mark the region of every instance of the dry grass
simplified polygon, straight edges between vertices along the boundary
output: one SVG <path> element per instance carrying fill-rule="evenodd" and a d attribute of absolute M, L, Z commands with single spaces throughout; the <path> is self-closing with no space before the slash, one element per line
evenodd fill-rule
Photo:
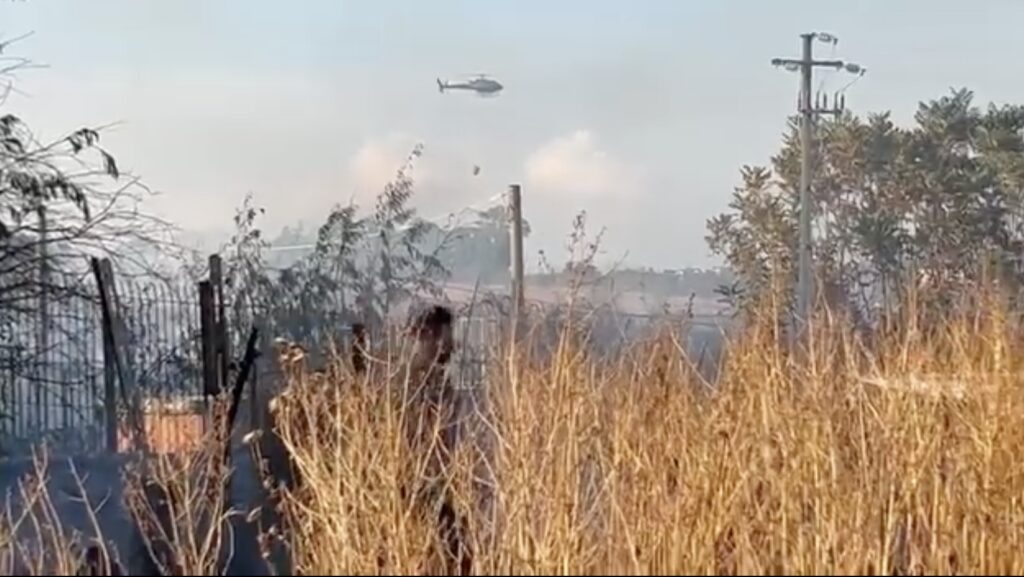
<path fill-rule="evenodd" d="M 1020 370 L 1022 328 L 989 303 L 978 316 L 961 315 L 926 331 L 910 323 L 877 339 L 881 353 L 870 354 L 841 320 L 825 319 L 816 326 L 813 349 L 806 363 L 795 364 L 770 330 L 753 327 L 733 344 L 716 393 L 709 395 L 670 337 L 640 346 L 615 363 L 589 360 L 567 341 L 551 362 L 537 364 L 515 361 L 496 363 L 491 378 L 494 494 L 470 480 L 481 475 L 480 454 L 463 454 L 453 482 L 463 511 L 476 510 L 476 564 L 477 573 L 546 574 L 786 573 L 815 574 L 1019 573 L 1024 571 L 1024 467 L 1015 455 L 1024 442 L 1024 378 Z M 312 387 L 300 379 L 293 386 L 281 433 L 303 475 L 304 485 L 284 498 L 296 568 L 307 574 L 419 573 L 426 570 L 432 530 L 401 497 L 402 478 L 416 464 L 396 435 L 400 416 L 382 388 L 356 388 L 325 403 L 324 382 Z M 901 385 L 912 375 L 927 384 L 941 377 L 966 380 L 958 395 L 909 389 Z M 494 498 L 490 525 L 480 511 L 488 496 Z"/>
<path fill-rule="evenodd" d="M 0 575 L 73 575 L 84 560 L 82 544 L 84 540 L 80 534 L 65 527 L 59 518 L 52 496 L 46 485 L 48 456 L 43 450 L 35 455 L 33 471 L 19 481 L 13 495 L 7 495 L 4 509 L 0 516 Z M 81 495 L 85 495 L 81 476 L 71 468 Z M 94 531 L 99 525 L 95 516 L 90 516 L 89 521 Z M 96 511 L 93 503 L 85 503 L 87 511 Z M 111 553 L 103 548 L 101 543 L 100 548 L 107 556 Z"/>
<path fill-rule="evenodd" d="M 203 450 L 180 456 L 161 455 L 129 468 L 126 474 L 125 503 L 139 531 L 134 555 L 142 558 L 141 566 L 151 573 L 161 575 L 218 575 L 228 561 L 227 556 L 232 554 L 229 518 L 233 513 L 228 504 L 228 476 L 223 461 L 223 447 L 211 434 Z"/>
<path fill-rule="evenodd" d="M 716 392 L 708 391 L 670 336 L 637 345 L 619 360 L 591 360 L 567 337 L 551 360 L 540 361 L 504 356 L 490 369 L 490 408 L 477 412 L 474 433 L 458 455 L 451 485 L 459 508 L 471 516 L 476 572 L 480 574 L 813 574 L 1021 574 L 1024 570 L 1024 466 L 1015 455 L 1024 444 L 1023 326 L 991 301 L 925 329 L 909 316 L 895 329 L 873 336 L 872 353 L 841 319 L 823 318 L 815 327 L 812 350 L 802 363 L 794 362 L 771 329 L 752 325 L 732 343 Z M 303 483 L 280 492 L 281 517 L 271 532 L 287 543 L 296 571 L 306 574 L 420 574 L 438 571 L 431 558 L 436 533 L 431 518 L 406 498 L 423 463 L 406 445 L 395 390 L 374 377 L 356 382 L 338 372 L 324 379 L 293 370 L 291 387 L 276 408 L 277 428 Z M 927 388 L 941 379 L 963 381 L 958 387 Z M 208 558 L 201 547 L 193 550 L 197 568 Z"/>
<path fill-rule="evenodd" d="M 155 455 L 128 463 L 123 471 L 123 503 L 90 502 L 85 485 L 85 473 L 80 473 L 73 461 L 67 463 L 75 486 L 65 494 L 85 515 L 85 527 L 70 527 L 54 499 L 50 461 L 45 450 L 37 452 L 33 461 L 34 468 L 17 486 L 0 515 L 0 575 L 109 575 L 114 574 L 189 575 L 221 574 L 232 553 L 229 517 L 237 513 L 228 506 L 226 490 L 230 470 L 224 467 L 222 438 L 211 430 L 197 443 L 202 449 L 182 455 Z M 101 507 L 120 506 L 136 530 L 127 541 L 115 544 L 105 532 L 97 515 Z"/>

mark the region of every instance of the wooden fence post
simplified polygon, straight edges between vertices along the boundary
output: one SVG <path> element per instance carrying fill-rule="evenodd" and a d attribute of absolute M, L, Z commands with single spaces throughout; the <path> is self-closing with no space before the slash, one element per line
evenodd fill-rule
<path fill-rule="evenodd" d="M 231 396 L 227 419 L 225 434 L 225 461 L 230 463 L 230 455 L 231 437 L 245 385 L 249 378 L 258 356 L 257 347 L 258 330 L 254 326 L 250 331 L 244 355 L 231 390 Z"/>
<path fill-rule="evenodd" d="M 513 315 L 516 320 L 523 314 L 525 307 L 523 227 L 521 196 L 521 187 L 517 184 L 509 185 L 510 246 L 511 276 L 511 292 L 513 311 Z"/>
<path fill-rule="evenodd" d="M 509 351 L 514 351 L 519 344 L 520 338 L 524 331 L 525 303 L 525 289 L 524 238 L 521 191 L 521 186 L 513 183 L 509 188 L 509 217 L 511 281 L 511 329 L 509 334 L 513 349 Z"/>
<path fill-rule="evenodd" d="M 110 357 L 104 360 L 113 361 L 107 365 L 112 365 L 121 389 L 121 398 L 127 409 L 128 424 L 132 430 L 135 448 L 146 450 L 145 431 L 139 397 L 135 388 L 134 376 L 131 371 L 126 369 L 121 355 L 126 338 L 127 330 L 120 315 L 120 305 L 115 285 L 112 266 L 109 259 L 98 259 L 94 257 L 91 262 L 99 293 L 105 339 L 105 356 L 108 352 Z M 107 437 L 108 447 L 117 450 L 117 436 L 118 426 L 116 393 L 110 390 L 112 386 L 108 385 L 105 394 L 107 404 Z M 113 380 L 108 376 L 104 378 L 108 383 Z M 105 367 L 105 375 L 109 374 L 110 369 Z M 108 429 L 113 425 L 113 433 Z"/>
<path fill-rule="evenodd" d="M 117 385 L 116 354 L 113 342 L 113 333 L 111 329 L 111 324 L 108 319 L 103 318 L 102 327 L 104 374 L 104 401 L 106 436 L 106 447 L 109 452 L 114 453 L 118 452 L 118 399 L 116 389 Z"/>
<path fill-rule="evenodd" d="M 201 281 L 198 286 L 199 292 L 201 341 L 203 374 L 204 396 L 216 398 L 220 394 L 219 371 L 216 352 L 216 316 L 213 286 L 209 281 Z"/>
<path fill-rule="evenodd" d="M 210 281 L 212 287 L 215 304 L 214 336 L 215 342 L 215 350 L 218 357 L 217 363 L 219 375 L 219 390 L 226 390 L 229 384 L 230 348 L 230 341 L 228 337 L 228 328 L 224 290 L 223 267 L 221 258 L 218 254 L 214 254 L 209 257 Z"/>

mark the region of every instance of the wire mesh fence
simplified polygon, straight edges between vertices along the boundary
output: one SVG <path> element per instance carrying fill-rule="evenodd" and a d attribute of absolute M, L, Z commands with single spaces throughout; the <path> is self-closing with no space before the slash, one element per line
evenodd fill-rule
<path fill-rule="evenodd" d="M 92 430 L 102 423 L 101 409 L 102 364 L 102 341 L 94 327 L 98 327 L 97 309 L 90 300 L 80 278 L 62 276 L 53 278 L 44 295 L 38 287 L 5 287 L 4 294 L 6 302 L 18 302 L 23 306 L 7 306 L 0 329 L 4 333 L 0 339 L 0 422 L 5 439 L 29 439 L 76 430 L 75 439 L 94 436 L 98 431 Z"/>
<path fill-rule="evenodd" d="M 12 452 L 44 441 L 71 451 L 86 452 L 103 449 L 107 423 L 108 399 L 105 389 L 106 381 L 119 378 L 110 359 L 105 356 L 102 312 L 97 284 L 91 276 L 54 276 L 44 292 L 37 286 L 0 288 L 7 302 L 20 302 L 25 306 L 5 307 L 0 322 L 0 450 Z M 163 431 L 155 418 L 169 407 L 185 406 L 203 394 L 203 377 L 201 323 L 198 292 L 194 283 L 120 279 L 116 281 L 117 312 L 123 321 L 125 340 L 118 349 L 125 379 L 138 389 L 148 431 L 153 426 L 153 434 L 173 435 L 175 431 Z M 468 388 L 481 379 L 488 352 L 487 343 L 497 339 L 499 329 L 496 320 L 460 319 L 458 331 L 464 345 L 457 356 L 459 382 Z M 268 350 L 274 335 L 264 334 L 262 341 Z M 166 439 L 166 445 L 180 445 L 179 439 Z M 232 327 L 233 332 L 241 331 L 247 327 Z"/>
<path fill-rule="evenodd" d="M 0 281 L 0 452 L 45 441 L 75 451 L 102 450 L 109 429 L 110 400 L 120 394 L 120 388 L 111 396 L 114 379 L 120 379 L 105 349 L 103 322 L 98 288 L 92 275 L 54 275 L 44 292 L 37 285 L 6 286 Z M 189 427 L 164 429 L 148 415 L 158 415 L 167 407 L 194 406 L 204 391 L 203 351 L 199 291 L 190 278 L 172 282 L 145 279 L 116 279 L 117 312 L 124 324 L 124 342 L 118 347 L 124 378 L 137 388 L 145 414 L 146 428 L 155 427 L 153 435 L 195 435 Z M 508 335 L 509 326 L 500 315 L 457 316 L 455 334 L 458 345 L 451 366 L 455 387 L 474 391 L 487 381 L 487 367 Z M 659 316 L 625 315 L 609 311 L 588 319 L 593 353 L 609 354 L 651 333 Z M 686 324 L 685 346 L 696 354 L 720 338 L 720 320 L 692 318 L 676 322 L 680 329 Z M 273 331 L 287 329 L 272 311 L 265 311 L 267 318 L 258 323 L 264 357 L 272 357 Z M 561 313 L 542 319 L 541 338 L 557 343 Z M 338 328 L 333 320 L 320 317 L 317 331 L 302 334 L 322 334 L 333 338 Z M 231 303 L 227 303 L 229 332 L 241 336 L 250 329 L 230 318 Z M 390 326 L 391 338 L 402 342 L 400 326 Z M 307 342 L 306 348 L 327 350 L 325 343 Z M 304 310 L 301 319 L 315 319 L 317 311 Z M 233 346 L 232 356 L 241 356 L 243 351 Z M 256 375 L 273 378 L 262 368 Z M 179 445 L 179 439 L 168 439 L 166 444 Z M 296 315 L 284 315 L 286 322 Z"/>
<path fill-rule="evenodd" d="M 72 450 L 87 451 L 102 448 L 106 426 L 105 372 L 113 369 L 104 357 L 104 338 L 98 289 L 91 276 L 64 275 L 52 277 L 44 290 L 39 287 L 1 287 L 6 301 L 32 302 L 33 306 L 5 307 L 0 324 L 0 433 L 5 451 L 44 441 Z M 120 280 L 116 284 L 120 315 L 124 319 L 126 341 L 121 349 L 123 369 L 145 398 L 161 398 L 197 392 L 200 384 L 201 365 L 197 300 L 190 284 Z"/>

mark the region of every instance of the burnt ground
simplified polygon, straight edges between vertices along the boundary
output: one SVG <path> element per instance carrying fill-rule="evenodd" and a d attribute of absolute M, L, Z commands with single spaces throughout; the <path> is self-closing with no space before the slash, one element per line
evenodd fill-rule
<path fill-rule="evenodd" d="M 46 483 L 54 509 L 66 534 L 79 537 L 78 541 L 84 545 L 95 543 L 97 538 L 96 524 L 107 547 L 132 575 L 147 574 L 142 543 L 123 501 L 124 489 L 123 473 L 131 458 L 122 454 L 106 454 L 91 456 L 71 456 L 55 454 L 49 457 L 46 472 Z M 233 451 L 233 464 L 236 468 L 231 487 L 231 506 L 238 512 L 231 517 L 233 541 L 229 551 L 232 556 L 225 572 L 230 575 L 267 575 L 271 573 L 261 557 L 257 540 L 258 528 L 246 520 L 250 510 L 263 502 L 263 490 L 253 462 L 247 449 L 239 445 Z M 18 490 L 19 480 L 35 471 L 32 457 L 0 458 L 0 494 L 9 499 L 12 510 L 18 512 L 23 503 Z M 17 537 L 24 542 L 38 542 L 31 524 L 23 524 Z M 94 524 L 73 471 L 81 477 L 85 496 L 94 511 Z"/>

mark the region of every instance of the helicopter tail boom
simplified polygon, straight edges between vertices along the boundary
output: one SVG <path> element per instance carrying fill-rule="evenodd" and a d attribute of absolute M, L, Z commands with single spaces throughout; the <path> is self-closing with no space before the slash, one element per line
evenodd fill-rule
<path fill-rule="evenodd" d="M 444 93 L 445 88 L 445 84 L 446 83 L 442 82 L 438 77 L 437 82 L 439 90 L 440 93 Z"/>

